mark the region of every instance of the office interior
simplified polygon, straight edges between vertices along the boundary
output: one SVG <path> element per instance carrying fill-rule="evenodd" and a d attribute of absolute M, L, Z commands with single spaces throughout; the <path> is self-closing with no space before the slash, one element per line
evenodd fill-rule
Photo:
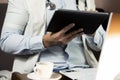
<path fill-rule="evenodd" d="M 116 13 L 120 12 L 120 4 L 119 6 L 120 0 L 95 0 L 96 6 L 96 8 L 103 10 L 106 12 L 118 12 Z M 12 68 L 12 67 L 14 59 L 14 55 L 7 54 L 0 50 L 0 70 L 10 70 L 11 72 Z M 9 1 L 5 0 L 0 0 L 0 32 L 1 34 L 1 30 L 5 15 L 5 14 L 7 7 L 7 2 Z"/>

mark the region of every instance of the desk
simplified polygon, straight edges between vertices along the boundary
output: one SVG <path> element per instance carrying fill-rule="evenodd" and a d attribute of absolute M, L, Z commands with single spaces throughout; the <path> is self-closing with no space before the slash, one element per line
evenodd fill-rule
<path fill-rule="evenodd" d="M 10 80 L 31 80 L 27 78 L 27 74 L 22 74 L 18 72 L 14 72 L 12 75 L 12 79 Z M 63 75 L 61 76 L 63 77 L 59 80 L 71 80 L 71 79 Z"/>

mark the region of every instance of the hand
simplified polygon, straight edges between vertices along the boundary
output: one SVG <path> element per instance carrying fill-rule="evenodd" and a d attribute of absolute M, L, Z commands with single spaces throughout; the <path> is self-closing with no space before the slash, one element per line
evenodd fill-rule
<path fill-rule="evenodd" d="M 58 32 L 56 33 L 49 32 L 43 36 L 43 42 L 45 47 L 47 48 L 48 47 L 60 45 L 65 45 L 74 38 L 79 35 L 82 35 L 83 33 L 83 29 L 79 29 L 70 33 L 66 34 L 67 30 L 68 31 L 76 25 L 73 23 L 71 24 L 70 24 Z"/>
<path fill-rule="evenodd" d="M 94 37 L 95 33 L 91 34 L 85 34 L 88 36 Z"/>

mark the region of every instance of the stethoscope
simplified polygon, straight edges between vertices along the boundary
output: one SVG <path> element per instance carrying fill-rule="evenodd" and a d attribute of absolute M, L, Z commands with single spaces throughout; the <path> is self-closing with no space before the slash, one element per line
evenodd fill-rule
<path fill-rule="evenodd" d="M 56 7 L 55 3 L 54 3 L 49 0 L 47 0 L 46 7 L 50 10 L 55 10 L 56 8 Z"/>
<path fill-rule="evenodd" d="M 46 7 L 50 10 L 55 10 L 56 8 L 56 7 L 55 3 L 54 3 L 49 0 L 47 0 Z M 76 4 L 78 5 L 78 0 L 76 0 Z M 85 1 L 86 1 L 87 0 L 85 0 Z"/>

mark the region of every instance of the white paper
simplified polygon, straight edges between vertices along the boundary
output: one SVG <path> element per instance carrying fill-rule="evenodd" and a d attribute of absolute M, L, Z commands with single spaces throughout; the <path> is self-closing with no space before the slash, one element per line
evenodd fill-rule
<path fill-rule="evenodd" d="M 95 68 L 73 68 L 75 69 L 67 70 L 61 70 L 60 73 L 74 80 L 95 80 L 96 76 L 97 69 Z"/>

